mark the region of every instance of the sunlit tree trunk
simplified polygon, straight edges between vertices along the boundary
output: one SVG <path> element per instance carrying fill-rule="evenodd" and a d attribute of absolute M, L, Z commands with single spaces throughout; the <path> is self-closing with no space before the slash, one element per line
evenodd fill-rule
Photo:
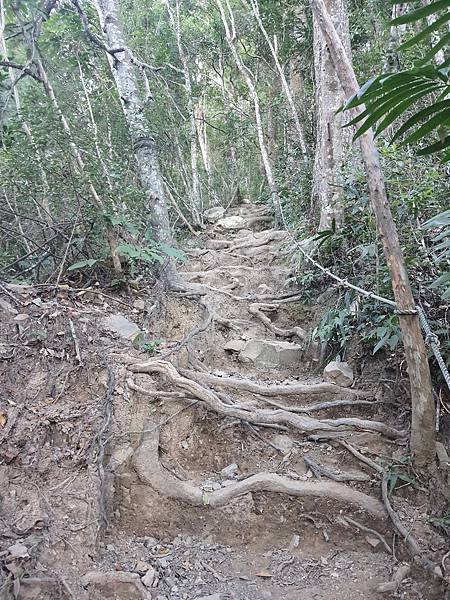
<path fill-rule="evenodd" d="M 237 67 L 246 84 L 251 99 L 253 103 L 255 116 L 255 122 L 262 162 L 265 170 L 266 178 L 271 194 L 271 200 L 277 222 L 281 224 L 282 216 L 280 206 L 280 199 L 274 175 L 273 168 L 269 155 L 265 139 L 258 94 L 255 85 L 252 74 L 243 61 L 236 46 L 236 33 L 233 13 L 229 4 L 228 0 L 225 0 L 228 13 L 228 19 L 225 12 L 222 0 L 215 0 L 219 9 L 224 27 L 227 41 Z"/>
<path fill-rule="evenodd" d="M 304 133 L 290 87 L 283 69 L 280 62 L 276 46 L 276 41 L 271 39 L 265 27 L 261 17 L 258 2 L 257 0 L 250 0 L 254 16 L 263 35 L 269 47 L 279 76 L 281 81 L 283 91 L 293 119 L 295 126 L 299 144 L 304 161 L 307 161 L 308 153 Z"/>
<path fill-rule="evenodd" d="M 391 277 L 393 291 L 397 307 L 405 352 L 411 391 L 412 414 L 410 447 L 416 463 L 423 466 L 432 463 L 435 457 L 435 413 L 430 372 L 427 353 L 422 335 L 403 254 L 398 235 L 387 197 L 384 178 L 372 130 L 368 130 L 361 137 L 361 149 L 366 171 L 369 194 L 375 215 L 379 235 Z M 335 68 L 347 99 L 358 92 L 359 87 L 351 61 L 329 15 L 324 0 L 310 0 L 317 21 L 320 26 L 334 63 Z"/>
<path fill-rule="evenodd" d="M 141 182 L 148 195 L 148 209 L 153 238 L 158 242 L 172 243 L 169 219 L 164 187 L 157 156 L 155 140 L 150 131 L 149 125 L 143 111 L 143 104 L 139 94 L 134 63 L 125 41 L 118 11 L 118 0 L 96 0 L 96 6 L 103 30 L 106 36 L 108 48 L 123 49 L 114 60 L 108 52 L 107 56 L 111 66 L 111 70 L 117 89 L 131 138 L 136 159 Z M 174 262 L 170 260 L 163 275 L 171 286 L 177 279 Z"/>
<path fill-rule="evenodd" d="M 177 47 L 183 70 L 185 88 L 187 99 L 187 108 L 189 117 L 190 131 L 191 177 L 192 175 L 191 198 L 191 213 L 195 224 L 200 224 L 202 220 L 202 201 L 198 163 L 197 126 L 196 126 L 193 94 L 191 73 L 188 59 L 184 47 L 181 34 L 180 13 L 180 0 L 175 0 L 175 10 L 173 10 L 170 0 L 163 0 L 167 8 L 171 24 L 174 30 L 177 42 Z"/>
<path fill-rule="evenodd" d="M 319 230 L 326 230 L 331 228 L 334 223 L 337 229 L 341 226 L 344 218 L 343 199 L 343 181 L 342 172 L 350 141 L 350 130 L 343 128 L 344 118 L 342 113 L 336 113 L 346 99 L 338 77 L 327 45 L 316 17 L 313 14 L 314 44 L 314 57 L 316 108 L 316 145 L 313 182 L 313 206 L 319 208 L 320 212 Z M 326 4 L 330 15 L 343 43 L 348 55 L 350 55 L 350 46 L 347 14 L 344 0 L 327 0 Z"/>

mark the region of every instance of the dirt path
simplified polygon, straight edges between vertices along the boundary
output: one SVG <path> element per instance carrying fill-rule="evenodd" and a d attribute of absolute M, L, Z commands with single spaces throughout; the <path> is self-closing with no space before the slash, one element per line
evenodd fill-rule
<path fill-rule="evenodd" d="M 391 404 L 399 393 L 379 386 L 384 366 L 377 362 L 364 369 L 354 360 L 355 382 L 347 388 L 323 382 L 317 349 L 307 336 L 318 319 L 319 307 L 291 302 L 294 291 L 286 287 L 286 235 L 281 231 L 261 230 L 268 222 L 261 208 L 245 205 L 226 214 L 235 218 L 236 231 L 225 233 L 211 226 L 201 243 L 189 240 L 183 277 L 203 295 L 195 297 L 171 295 L 159 303 L 146 296 L 128 307 L 100 294 L 61 290 L 56 297 L 26 287 L 9 290 L 20 304 L 6 297 L 2 359 L 2 409 L 8 420 L 1 429 L 2 575 L 0 599 L 144 599 L 175 600 L 314 599 L 381 598 L 377 590 L 408 557 L 406 545 L 395 535 L 381 502 L 380 473 L 366 463 L 372 461 L 379 470 L 393 455 L 399 462 L 406 455 L 405 436 L 408 414 Z M 406 487 L 391 498 L 403 522 L 425 548 L 444 554 L 445 543 L 426 523 L 426 490 Z M 439 584 L 411 573 L 392 597 L 414 599 L 443 598 Z M 115 320 L 121 314 L 143 330 L 140 348 L 105 329 L 105 317 Z"/>

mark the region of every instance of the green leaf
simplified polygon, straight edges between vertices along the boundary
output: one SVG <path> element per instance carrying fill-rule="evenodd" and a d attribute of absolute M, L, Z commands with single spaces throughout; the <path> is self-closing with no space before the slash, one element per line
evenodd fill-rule
<path fill-rule="evenodd" d="M 181 251 L 166 244 L 162 242 L 161 241 L 158 245 L 159 250 L 168 256 L 172 258 L 178 259 L 181 261 L 185 261 L 186 259 L 186 255 Z"/>
<path fill-rule="evenodd" d="M 420 121 L 428 116 L 445 108 L 450 107 L 450 100 L 445 100 L 433 104 L 424 109 L 417 112 L 405 122 L 395 134 L 392 139 L 391 143 L 393 142 L 406 132 L 409 129 L 420 122 Z"/>
<path fill-rule="evenodd" d="M 417 141 L 434 130 L 441 126 L 445 126 L 450 124 L 450 107 L 440 112 L 430 119 L 413 133 L 406 138 L 401 145 L 410 144 Z"/>
<path fill-rule="evenodd" d="M 416 154 L 420 156 L 429 154 L 437 152 L 443 150 L 448 147 L 450 146 L 450 135 L 449 135 L 442 140 L 419 150 Z"/>
<path fill-rule="evenodd" d="M 427 27 L 402 44 L 396 49 L 399 51 L 403 51 L 410 48 L 426 38 L 443 25 L 447 23 L 450 19 L 450 13 L 446 13 L 443 15 Z"/>
<path fill-rule="evenodd" d="M 72 271 L 77 269 L 81 269 L 87 267 L 91 267 L 102 260 L 103 259 L 86 259 L 73 264 L 68 267 L 67 271 Z"/>
<path fill-rule="evenodd" d="M 449 5 L 448 0 L 439 0 L 417 9 L 409 12 L 391 21 L 391 25 L 401 25 L 414 22 L 422 19 L 430 15 L 434 14 L 442 9 L 447 9 Z"/>

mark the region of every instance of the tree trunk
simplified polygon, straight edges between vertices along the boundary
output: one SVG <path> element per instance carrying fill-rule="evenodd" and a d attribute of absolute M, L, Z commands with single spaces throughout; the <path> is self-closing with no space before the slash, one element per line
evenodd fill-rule
<path fill-rule="evenodd" d="M 212 164 L 210 151 L 206 127 L 205 112 L 205 100 L 202 96 L 194 108 L 194 113 L 198 139 L 203 163 L 207 178 L 209 205 L 213 205 L 215 200 L 212 177 Z"/>
<path fill-rule="evenodd" d="M 351 137 L 351 130 L 342 128 L 344 119 L 343 114 L 337 112 L 345 100 L 345 96 L 335 69 L 334 64 L 315 14 L 313 14 L 315 87 L 316 99 L 316 145 L 313 180 L 313 206 L 319 207 L 320 213 L 319 231 L 331 229 L 333 221 L 337 229 L 341 227 L 344 218 L 343 199 L 343 180 L 342 171 Z M 344 0 L 325 0 L 331 18 L 344 45 L 347 55 L 350 56 L 350 43 L 347 14 Z"/>
<path fill-rule="evenodd" d="M 53 106 L 55 112 L 59 118 L 69 143 L 69 147 L 74 158 L 79 172 L 85 180 L 92 199 L 93 203 L 102 215 L 105 215 L 105 207 L 92 182 L 86 173 L 85 165 L 80 151 L 74 141 L 70 126 L 65 116 L 60 107 L 52 85 L 48 77 L 40 57 L 36 56 L 34 60 L 46 94 Z M 115 272 L 120 276 L 122 273 L 122 266 L 117 251 L 117 243 L 114 228 L 111 224 L 107 223 L 105 228 L 106 232 L 105 236 L 108 244 Z"/>
<path fill-rule="evenodd" d="M 303 159 L 306 162 L 308 158 L 308 153 L 303 128 L 300 121 L 294 99 L 283 69 L 280 63 L 275 45 L 270 38 L 261 18 L 258 2 L 257 0 L 250 0 L 254 16 L 263 35 L 269 47 L 273 57 L 277 71 L 279 75 L 284 93 L 291 113 L 293 118 L 294 122 Z"/>
<path fill-rule="evenodd" d="M 163 183 L 156 151 L 156 143 L 151 133 L 143 111 L 143 106 L 140 99 L 132 57 L 126 45 L 118 13 L 118 0 L 96 0 L 96 5 L 103 31 L 105 32 L 108 46 L 115 49 L 124 48 L 115 61 L 108 52 L 107 55 L 131 137 L 141 183 L 148 194 L 148 208 L 152 230 L 153 240 L 171 245 L 172 242 L 168 212 Z M 171 259 L 163 275 L 171 286 L 178 280 L 174 263 Z"/>
<path fill-rule="evenodd" d="M 227 41 L 237 67 L 245 82 L 254 105 L 255 121 L 262 162 L 265 170 L 266 178 L 271 194 L 271 200 L 277 223 L 282 223 L 282 216 L 280 206 L 280 199 L 273 171 L 273 167 L 269 157 L 268 150 L 266 145 L 260 108 L 259 98 L 257 93 L 252 74 L 243 62 L 235 43 L 236 35 L 234 19 L 228 0 L 226 0 L 227 7 L 230 20 L 230 25 L 221 0 L 215 0 L 219 9 L 224 27 Z"/>
<path fill-rule="evenodd" d="M 178 52 L 182 64 L 187 100 L 187 106 L 189 118 L 190 130 L 190 145 L 192 186 L 191 213 L 195 224 L 198 225 L 202 223 L 202 202 L 198 163 L 197 129 L 195 117 L 193 93 L 191 76 L 189 64 L 184 48 L 181 36 L 180 11 L 180 0 L 176 0 L 175 13 L 170 5 L 170 0 L 163 0 L 167 8 L 170 20 L 176 36 Z"/>
<path fill-rule="evenodd" d="M 379 156 L 373 138 L 373 132 L 370 130 L 361 137 L 361 148 L 366 170 L 369 191 L 385 256 L 391 276 L 394 295 L 397 306 L 405 351 L 411 390 L 412 412 L 411 437 L 410 445 L 416 464 L 423 466 L 433 461 L 435 454 L 435 414 L 430 373 L 426 350 L 417 313 L 408 315 L 404 313 L 415 310 L 415 304 L 396 228 L 392 216 L 386 193 L 384 179 L 379 160 Z M 359 86 L 350 60 L 335 28 L 323 0 L 311 0 L 314 13 L 321 28 L 334 62 L 335 68 L 347 98 L 358 92 Z"/>

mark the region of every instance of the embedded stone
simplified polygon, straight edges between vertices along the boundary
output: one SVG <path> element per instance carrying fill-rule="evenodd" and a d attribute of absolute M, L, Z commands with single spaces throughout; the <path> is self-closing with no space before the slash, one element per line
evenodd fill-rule
<path fill-rule="evenodd" d="M 325 380 L 340 386 L 346 387 L 350 387 L 354 380 L 353 370 L 351 366 L 346 362 L 342 362 L 332 361 L 325 367 L 324 371 L 323 376 Z"/>

